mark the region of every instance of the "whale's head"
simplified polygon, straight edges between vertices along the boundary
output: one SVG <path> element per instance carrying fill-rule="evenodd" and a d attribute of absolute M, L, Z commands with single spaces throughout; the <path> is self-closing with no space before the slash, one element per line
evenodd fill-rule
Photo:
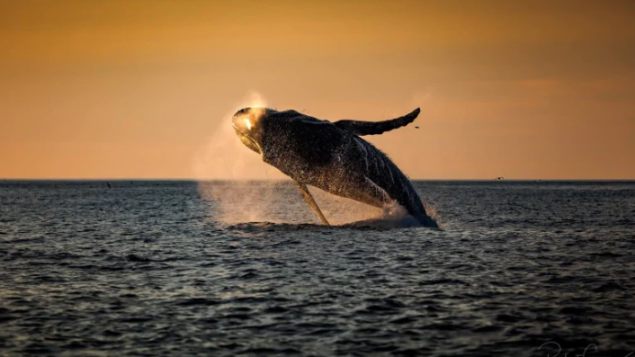
<path fill-rule="evenodd" d="M 236 112 L 232 118 L 232 125 L 237 135 L 244 145 L 250 149 L 262 155 L 262 148 L 263 126 L 261 120 L 272 109 L 261 107 L 246 107 Z"/>

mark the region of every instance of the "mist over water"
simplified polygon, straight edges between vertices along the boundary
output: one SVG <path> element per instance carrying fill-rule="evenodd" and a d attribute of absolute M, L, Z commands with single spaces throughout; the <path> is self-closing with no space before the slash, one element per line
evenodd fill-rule
<path fill-rule="evenodd" d="M 320 224 L 319 219 L 306 203 L 296 185 L 290 180 L 275 180 L 245 181 L 204 181 L 198 183 L 198 190 L 202 197 L 210 202 L 210 219 L 221 222 L 228 223 L 262 222 L 299 224 L 304 223 Z M 308 187 L 322 211 L 332 225 L 339 225 L 357 222 L 360 225 L 372 226 L 375 219 L 382 227 L 392 222 L 392 226 L 411 226 L 407 213 L 402 207 L 396 204 L 381 209 L 348 199 L 332 195 L 316 188 Z"/>
<path fill-rule="evenodd" d="M 266 103 L 260 94 L 254 92 L 247 99 L 231 108 L 222 119 L 212 134 L 208 142 L 195 156 L 193 162 L 193 169 L 198 180 L 198 191 L 203 198 L 213 203 L 210 210 L 210 218 L 227 223 L 261 221 L 275 222 L 279 220 L 277 213 L 281 208 L 281 193 L 274 180 L 284 180 L 285 176 L 276 169 L 264 163 L 261 157 L 244 146 L 237 137 L 231 123 L 232 116 L 240 109 L 253 106 L 265 107 Z"/>

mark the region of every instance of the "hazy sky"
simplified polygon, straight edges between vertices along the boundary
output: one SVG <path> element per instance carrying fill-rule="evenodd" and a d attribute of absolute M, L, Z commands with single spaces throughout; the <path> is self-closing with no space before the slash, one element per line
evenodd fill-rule
<path fill-rule="evenodd" d="M 255 92 L 270 107 L 299 110 L 325 120 L 347 118 L 377 120 L 400 116 L 420 106 L 423 112 L 415 125 L 370 139 L 413 178 L 457 179 L 505 177 L 515 179 L 635 179 L 635 1 L 468 1 L 252 1 L 122 0 L 96 1 L 0 0 L 0 178 L 214 178 L 275 177 L 275 170 L 267 168 L 227 130 L 232 112 L 251 103 Z"/>

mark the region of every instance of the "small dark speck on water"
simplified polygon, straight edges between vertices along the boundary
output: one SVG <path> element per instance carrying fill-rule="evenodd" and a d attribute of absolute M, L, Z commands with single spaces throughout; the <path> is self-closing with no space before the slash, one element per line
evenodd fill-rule
<path fill-rule="evenodd" d="M 155 181 L 113 182 L 114 190 L 104 190 L 111 182 L 5 181 L 0 181 L 0 356 L 263 356 L 267 355 L 330 356 L 555 356 L 561 345 L 561 355 L 582 355 L 587 345 L 597 345 L 586 356 L 627 356 L 635 350 L 635 215 L 635 182 L 467 181 L 414 181 L 420 196 L 433 204 L 444 229 L 409 228 L 385 229 L 321 226 L 292 183 L 281 183 L 279 202 L 259 202 L 257 192 L 249 196 L 251 205 L 275 206 L 276 223 L 244 221 L 225 223 L 218 218 L 218 202 L 202 197 L 197 182 Z M 210 183 L 226 190 L 234 183 Z"/>

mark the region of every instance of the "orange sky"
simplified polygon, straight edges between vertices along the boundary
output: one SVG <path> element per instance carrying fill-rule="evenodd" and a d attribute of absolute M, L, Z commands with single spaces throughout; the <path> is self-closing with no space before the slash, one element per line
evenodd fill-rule
<path fill-rule="evenodd" d="M 231 112 L 251 103 L 252 93 L 258 93 L 267 105 L 280 109 L 293 108 L 323 119 L 348 118 L 378 120 L 402 115 L 420 105 L 422 112 L 416 126 L 369 138 L 413 178 L 456 179 L 488 179 L 500 176 L 512 179 L 635 179 L 635 1 L 618 1 L 218 1 L 124 0 L 94 1 L 0 0 L 0 178 L 270 178 L 276 175 L 227 132 Z M 227 170 L 241 160 L 242 170 Z"/>

